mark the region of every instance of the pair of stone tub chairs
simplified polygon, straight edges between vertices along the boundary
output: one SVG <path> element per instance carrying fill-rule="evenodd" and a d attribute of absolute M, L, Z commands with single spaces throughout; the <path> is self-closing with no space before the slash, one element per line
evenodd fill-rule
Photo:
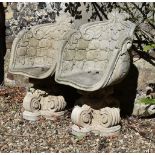
<path fill-rule="evenodd" d="M 100 134 L 102 137 L 119 133 L 120 129 L 120 114 L 119 103 L 113 96 L 113 86 L 121 81 L 128 72 L 130 65 L 130 58 L 128 50 L 131 47 L 135 28 L 135 24 L 129 21 L 126 14 L 115 11 L 108 14 L 108 20 L 88 23 L 83 25 L 78 29 L 76 29 L 74 24 L 70 22 L 70 18 L 65 16 L 65 15 L 58 18 L 57 22 L 53 24 L 44 24 L 35 26 L 28 30 L 22 30 L 15 39 L 13 43 L 12 48 L 9 68 L 11 73 L 24 75 L 35 79 L 43 79 L 53 75 L 56 82 L 76 88 L 83 96 L 78 100 L 78 104 L 74 107 L 71 115 L 71 119 L 73 123 L 72 130 L 72 134 L 85 134 L 91 131 Z M 59 116 L 63 115 L 66 104 L 65 100 L 63 96 L 54 96 L 42 90 L 31 88 L 27 93 L 23 101 L 23 106 L 25 110 L 23 113 L 23 117 L 28 120 L 34 121 L 37 120 L 39 115 L 42 115 L 50 119 L 55 116 Z"/>

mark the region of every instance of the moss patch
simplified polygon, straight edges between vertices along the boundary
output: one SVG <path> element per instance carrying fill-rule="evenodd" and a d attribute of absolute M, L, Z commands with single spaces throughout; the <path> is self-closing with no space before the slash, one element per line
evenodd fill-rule
<path fill-rule="evenodd" d="M 146 98 L 142 98 L 140 99 L 139 99 L 137 103 L 142 104 L 155 104 L 155 99 Z"/>

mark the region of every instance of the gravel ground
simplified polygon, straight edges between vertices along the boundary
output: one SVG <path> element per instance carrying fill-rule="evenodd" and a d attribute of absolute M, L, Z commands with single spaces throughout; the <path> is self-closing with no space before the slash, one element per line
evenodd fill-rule
<path fill-rule="evenodd" d="M 71 134 L 70 127 L 72 125 L 70 116 L 72 109 L 69 109 L 65 116 L 59 119 L 53 121 L 40 117 L 39 121 L 33 122 L 27 121 L 22 118 L 22 110 L 23 112 L 22 104 L 22 100 L 24 96 L 25 92 L 25 88 L 10 88 L 4 87 L 0 89 L 0 152 L 16 152 L 14 153 L 23 152 L 60 152 L 93 152 L 105 152 L 116 153 L 120 152 L 122 153 L 126 152 L 130 153 L 134 152 L 145 153 L 155 153 L 155 117 L 147 119 L 140 119 L 133 117 L 125 118 L 121 120 L 122 129 L 120 135 L 111 137 L 101 137 L 92 133 L 87 135 L 86 137 L 76 137 Z"/>

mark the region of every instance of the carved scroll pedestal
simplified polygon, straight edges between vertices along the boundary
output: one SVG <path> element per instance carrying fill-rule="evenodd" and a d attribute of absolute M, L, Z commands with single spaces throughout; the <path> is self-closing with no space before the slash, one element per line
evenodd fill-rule
<path fill-rule="evenodd" d="M 86 133 L 90 132 L 93 132 L 102 136 L 106 136 L 115 135 L 119 133 L 121 128 L 120 124 L 119 126 L 120 120 L 120 112 L 119 105 L 118 101 L 111 96 L 111 92 L 112 93 L 110 89 L 108 90 L 104 91 L 103 90 L 103 94 L 93 95 L 88 95 L 84 96 L 78 101 L 78 105 L 75 106 L 72 112 L 71 117 L 72 121 L 74 124 L 72 127 L 72 134 L 79 136 L 82 135 L 83 137 Z M 102 95 L 106 92 L 107 91 L 106 95 Z"/>
<path fill-rule="evenodd" d="M 51 120 L 55 119 L 55 118 L 63 115 L 64 113 L 64 109 L 66 105 L 66 103 L 63 97 L 61 96 L 56 96 L 50 95 L 44 91 L 38 89 L 36 90 L 32 88 L 31 88 L 29 92 L 28 91 L 23 101 L 23 106 L 25 110 L 23 113 L 23 118 L 29 120 L 34 121 L 38 120 L 38 116 L 42 115 L 43 116 L 48 119 L 52 119 Z"/>

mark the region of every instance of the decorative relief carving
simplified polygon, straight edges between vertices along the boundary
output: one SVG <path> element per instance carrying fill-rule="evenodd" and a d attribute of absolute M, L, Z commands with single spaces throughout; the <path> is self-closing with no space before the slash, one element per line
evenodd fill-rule
<path fill-rule="evenodd" d="M 46 24 L 38 25 L 33 27 L 29 30 L 22 30 L 18 35 L 16 39 L 14 40 L 12 48 L 10 64 L 10 72 L 17 74 L 20 74 L 25 75 L 29 77 L 36 78 L 40 79 L 45 78 L 51 75 L 55 72 L 55 70 L 57 59 L 57 55 L 58 53 L 62 48 L 65 41 L 63 37 L 65 36 L 66 32 L 67 32 L 74 29 L 74 25 L 70 23 L 71 17 L 64 15 L 65 16 L 61 16 L 61 21 L 59 18 L 56 23 L 52 24 Z"/>
<path fill-rule="evenodd" d="M 55 78 L 58 83 L 66 84 L 74 87 L 81 90 L 88 91 L 94 91 L 104 87 L 112 84 L 122 78 L 127 74 L 129 68 L 130 60 L 127 51 L 130 48 L 133 37 L 133 32 L 135 28 L 135 24 L 134 24 L 129 21 L 125 21 L 125 16 L 123 15 L 120 17 L 118 13 L 116 12 L 109 15 L 109 19 L 105 22 L 95 22 L 91 24 L 90 23 L 82 25 L 79 30 L 71 35 L 68 41 L 59 55 L 58 65 Z"/>
<path fill-rule="evenodd" d="M 61 96 L 56 96 L 50 95 L 44 91 L 40 90 L 36 90 L 32 88 L 31 88 L 29 92 L 28 91 L 23 101 L 23 106 L 25 110 L 23 114 L 23 116 L 25 119 L 34 121 L 37 120 L 39 115 L 42 115 L 49 119 L 53 119 L 58 116 L 60 116 L 64 114 L 64 109 L 66 105 L 66 103 L 63 97 Z"/>
<path fill-rule="evenodd" d="M 95 22 L 82 25 L 77 31 L 69 21 L 72 19 L 65 16 L 58 19 L 57 23 L 40 25 L 33 27 L 29 30 L 23 30 L 14 41 L 12 48 L 12 52 L 10 64 L 10 71 L 13 73 L 25 75 L 34 78 L 42 79 L 52 75 L 55 71 L 55 81 L 59 83 L 71 86 L 79 90 L 87 96 L 80 101 L 82 106 L 75 106 L 72 113 L 71 117 L 74 124 L 72 128 L 73 134 L 85 133 L 90 131 L 97 132 L 104 136 L 118 133 L 120 129 L 120 115 L 119 104 L 112 96 L 113 91 L 109 87 L 123 79 L 123 78 L 128 72 L 130 64 L 130 58 L 127 50 L 131 47 L 135 25 L 135 24 L 125 19 L 127 18 L 126 14 L 120 13 L 120 14 L 116 11 L 108 15 L 108 20 L 104 22 Z M 62 96 L 52 96 L 43 91 L 35 90 L 27 93 L 23 103 L 25 110 L 23 114 L 24 118 L 30 120 L 37 120 L 39 115 L 43 115 L 51 119 L 55 116 L 63 115 L 66 102 Z M 98 96 L 93 96 L 87 95 L 92 92 Z"/>
<path fill-rule="evenodd" d="M 66 15 L 60 17 L 56 23 L 52 24 L 45 24 L 32 27 L 30 30 L 24 30 L 20 32 L 18 36 L 15 40 L 12 47 L 12 53 L 10 65 L 10 72 L 18 74 L 26 75 L 30 77 L 39 79 L 48 77 L 54 73 L 56 68 L 55 80 L 59 83 L 66 84 L 81 90 L 88 91 L 94 91 L 107 86 L 111 85 L 115 83 L 126 75 L 128 71 L 130 62 L 129 57 L 127 50 L 130 48 L 133 37 L 133 32 L 136 25 L 126 19 L 126 15 L 117 12 L 113 12 L 108 16 L 109 20 L 102 22 L 95 22 L 82 25 L 77 31 L 71 23 L 70 24 L 71 17 L 66 17 Z"/>
<path fill-rule="evenodd" d="M 82 107 L 76 106 L 75 107 L 72 112 L 71 118 L 73 123 L 74 123 L 79 126 L 84 127 L 91 124 L 92 120 L 92 108 L 91 110 L 90 106 L 84 105 Z"/>
<path fill-rule="evenodd" d="M 83 107 L 75 106 L 75 107 L 72 112 L 71 118 L 74 125 L 72 126 L 72 130 L 73 134 L 77 135 L 82 132 L 84 134 L 91 131 L 92 132 L 98 133 L 103 136 L 106 136 L 114 134 L 119 133 L 120 129 L 120 124 L 119 126 L 120 118 L 120 112 L 119 108 L 112 108 L 106 107 L 98 110 L 94 109 L 89 106 L 85 105 L 81 106 Z"/>
<path fill-rule="evenodd" d="M 104 127 L 108 127 L 106 128 L 114 126 L 118 124 L 119 124 L 120 120 L 120 110 L 117 108 L 111 108 L 108 107 L 101 109 L 100 113 L 101 119 L 101 125 Z"/>
<path fill-rule="evenodd" d="M 73 110 L 71 116 L 72 121 L 74 124 L 72 127 L 72 133 L 76 135 L 80 135 L 80 134 L 84 135 L 89 132 L 94 132 L 100 134 L 101 136 L 105 136 L 114 135 L 120 132 L 120 124 L 119 126 L 120 121 L 120 114 L 119 103 L 117 99 L 116 99 L 112 96 L 113 92 L 113 87 L 109 87 L 102 90 L 95 92 L 91 93 L 84 93 L 80 92 L 84 95 L 77 101 L 76 105 Z"/>

